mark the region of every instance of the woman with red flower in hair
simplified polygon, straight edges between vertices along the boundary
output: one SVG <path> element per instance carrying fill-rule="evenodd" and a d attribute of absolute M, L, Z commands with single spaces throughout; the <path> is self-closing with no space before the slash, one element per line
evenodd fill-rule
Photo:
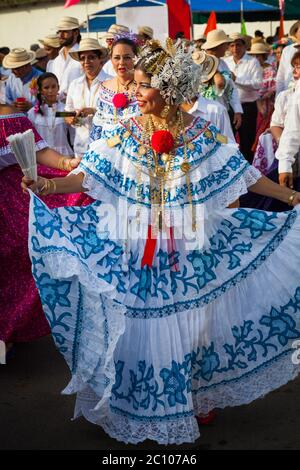
<path fill-rule="evenodd" d="M 134 59 L 138 52 L 137 43 L 137 38 L 132 34 L 129 33 L 125 36 L 116 36 L 111 49 L 111 60 L 116 76 L 101 83 L 99 90 L 96 113 L 93 119 L 93 125 L 90 136 L 91 142 L 105 136 L 105 131 L 114 127 L 119 120 L 124 120 L 140 114 L 135 95 L 134 80 Z"/>
<path fill-rule="evenodd" d="M 34 276 L 55 341 L 72 371 L 72 378 L 64 393 L 77 393 L 75 417 L 83 415 L 118 440 L 136 444 L 149 438 L 163 444 L 178 444 L 195 441 L 199 436 L 197 416 L 209 415 L 210 410 L 249 403 L 294 378 L 300 367 L 292 361 L 293 341 L 300 336 L 300 227 L 299 208 L 281 214 L 227 207 L 248 190 L 273 196 L 294 206 L 300 204 L 300 193 L 271 182 L 245 160 L 234 143 L 228 144 L 217 128 L 199 117 L 194 117 L 182 111 L 179 105 L 194 98 L 205 67 L 197 66 L 183 44 L 177 47 L 169 40 L 165 50 L 155 40 L 146 45 L 135 68 L 136 95 L 142 116 L 118 123 L 104 138 L 92 143 L 79 165 L 68 177 L 51 180 L 39 179 L 36 183 L 23 181 L 23 187 L 39 194 L 85 191 L 96 200 L 87 208 L 50 209 L 32 192 L 29 244 Z"/>

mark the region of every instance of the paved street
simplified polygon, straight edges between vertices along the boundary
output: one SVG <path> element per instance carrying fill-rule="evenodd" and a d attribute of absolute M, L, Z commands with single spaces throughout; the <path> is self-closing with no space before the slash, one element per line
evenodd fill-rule
<path fill-rule="evenodd" d="M 148 441 L 137 446 L 122 444 L 110 438 L 98 427 L 82 419 L 71 421 L 75 396 L 64 396 L 59 394 L 69 381 L 69 372 L 63 360 L 57 352 L 50 337 L 30 343 L 17 345 L 16 353 L 6 366 L 0 364 L 0 449 L 21 449 L 76 450 L 80 449 L 91 450 L 127 450 L 134 449 L 163 451 L 167 448 Z M 254 404 L 225 410 L 219 413 L 215 421 L 211 424 L 202 428 L 202 436 L 194 445 L 178 446 L 168 446 L 170 450 L 179 450 L 192 449 L 196 450 L 235 449 L 300 449 L 300 378 Z"/>

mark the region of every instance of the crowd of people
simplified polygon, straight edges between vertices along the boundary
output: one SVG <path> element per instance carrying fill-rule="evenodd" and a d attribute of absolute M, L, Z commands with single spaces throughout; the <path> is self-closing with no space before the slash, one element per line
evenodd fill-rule
<path fill-rule="evenodd" d="M 136 33 L 122 25 L 112 24 L 105 36 L 105 46 L 92 37 L 81 38 L 78 19 L 64 16 L 57 25 L 57 34 L 42 38 L 38 50 L 0 48 L 1 71 L 0 106 L 0 246 L 0 338 L 6 345 L 8 363 L 18 342 L 29 341 L 52 333 L 56 345 L 70 367 L 72 377 L 65 393 L 76 393 L 75 417 L 82 415 L 120 441 L 136 443 L 149 438 L 164 444 L 194 442 L 199 436 L 199 425 L 209 421 L 216 409 L 248 403 L 295 378 L 300 367 L 291 360 L 292 342 L 300 337 L 299 212 L 300 86 L 300 20 L 293 25 L 288 38 L 270 43 L 259 30 L 254 38 L 239 33 L 229 34 L 219 28 L 192 42 L 182 37 L 160 44 L 150 26 L 141 26 Z M 29 129 L 34 133 L 39 175 L 36 182 L 23 177 L 7 137 Z"/>

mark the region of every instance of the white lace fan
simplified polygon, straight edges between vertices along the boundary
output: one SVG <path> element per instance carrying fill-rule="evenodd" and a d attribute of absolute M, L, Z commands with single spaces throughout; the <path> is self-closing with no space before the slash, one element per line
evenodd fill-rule
<path fill-rule="evenodd" d="M 36 160 L 35 141 L 33 131 L 30 129 L 22 133 L 18 133 L 7 137 L 7 140 L 10 144 L 17 161 L 19 164 L 24 175 L 25 176 L 37 182 L 37 165 Z"/>

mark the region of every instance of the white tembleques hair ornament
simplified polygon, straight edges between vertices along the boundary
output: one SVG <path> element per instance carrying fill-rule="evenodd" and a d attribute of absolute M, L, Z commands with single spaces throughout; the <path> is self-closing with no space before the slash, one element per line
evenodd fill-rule
<path fill-rule="evenodd" d="M 136 65 L 142 64 L 147 74 L 151 75 L 151 86 L 160 90 L 162 96 L 168 105 L 178 105 L 184 102 L 190 102 L 198 93 L 199 85 L 201 77 L 202 66 L 196 65 L 192 58 L 192 51 L 187 51 L 184 44 L 175 45 L 169 37 L 166 42 L 165 50 L 158 41 L 154 40 L 148 41 L 145 46 L 141 51 Z"/>

